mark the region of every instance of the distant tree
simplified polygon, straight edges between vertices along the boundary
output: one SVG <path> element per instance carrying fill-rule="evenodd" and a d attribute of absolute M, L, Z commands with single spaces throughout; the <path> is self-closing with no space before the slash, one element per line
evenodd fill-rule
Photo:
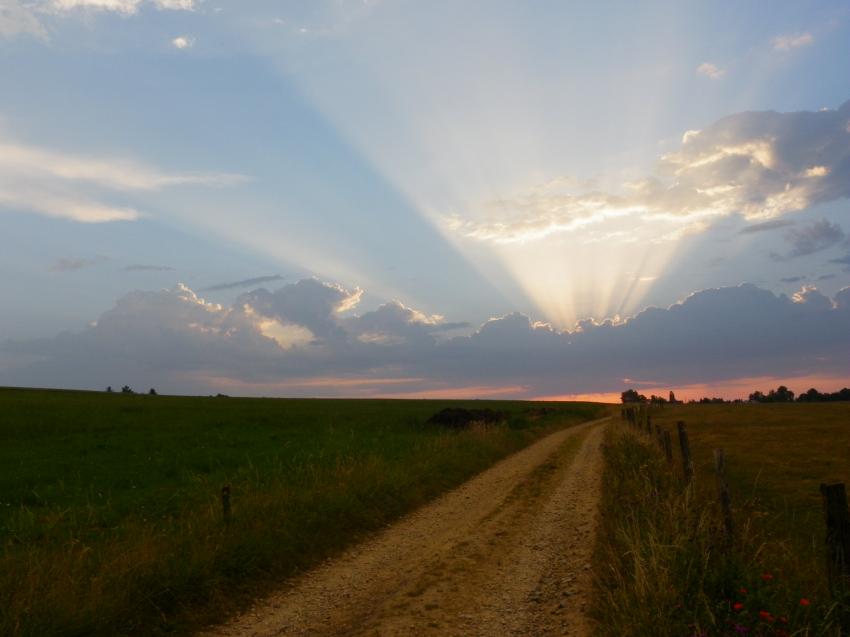
<path fill-rule="evenodd" d="M 672 404 L 678 404 L 680 401 L 677 400 L 673 391 L 671 390 L 669 393 L 669 403 Z"/>
<path fill-rule="evenodd" d="M 621 401 L 624 403 L 643 403 L 647 402 L 647 398 L 633 389 L 629 389 L 622 392 L 621 395 Z"/>
<path fill-rule="evenodd" d="M 748 398 L 750 402 L 766 402 L 764 394 L 760 391 L 756 391 L 751 393 Z"/>
<path fill-rule="evenodd" d="M 157 395 L 157 391 L 153 388 L 151 388 L 148 393 L 150 395 Z"/>
<path fill-rule="evenodd" d="M 661 396 L 657 396 L 653 394 L 650 398 L 650 403 L 654 405 L 660 405 L 662 406 L 668 402 L 665 398 Z"/>
<path fill-rule="evenodd" d="M 785 386 L 781 384 L 774 393 L 773 389 L 769 393 L 768 397 L 773 399 L 769 402 L 793 402 L 794 398 L 794 392 L 790 390 Z"/>
<path fill-rule="evenodd" d="M 113 393 L 113 390 L 111 386 L 109 386 L 106 388 L 106 392 L 109 393 Z"/>
<path fill-rule="evenodd" d="M 122 388 L 122 393 L 129 394 L 133 394 L 134 392 L 128 385 L 124 385 Z"/>

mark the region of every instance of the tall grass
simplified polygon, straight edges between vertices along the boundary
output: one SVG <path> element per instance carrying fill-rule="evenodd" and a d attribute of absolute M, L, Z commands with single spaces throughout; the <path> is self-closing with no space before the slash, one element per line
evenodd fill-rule
<path fill-rule="evenodd" d="M 601 525 L 595 552 L 596 593 L 593 611 L 598 636 L 821 635 L 847 635 L 850 617 L 844 591 L 829 592 L 821 565 L 812 563 L 809 554 L 800 556 L 782 533 L 774 533 L 750 501 L 740 502 L 735 511 L 736 533 L 730 542 L 725 536 L 721 516 L 710 485 L 686 485 L 677 470 L 671 469 L 652 441 L 624 426 L 612 428 L 606 433 L 604 482 Z"/>
<path fill-rule="evenodd" d="M 0 438 L 0 635 L 14 637 L 182 634 L 223 618 L 257 595 L 342 549 L 552 429 L 591 418 L 599 409 L 591 405 L 566 405 L 535 421 L 527 403 L 487 404 L 510 413 L 509 424 L 450 433 L 424 424 L 425 419 L 447 403 L 422 401 L 292 401 L 116 396 L 51 392 L 0 392 Z M 224 482 L 232 486 L 232 516 L 229 525 L 223 521 L 219 493 Z"/>

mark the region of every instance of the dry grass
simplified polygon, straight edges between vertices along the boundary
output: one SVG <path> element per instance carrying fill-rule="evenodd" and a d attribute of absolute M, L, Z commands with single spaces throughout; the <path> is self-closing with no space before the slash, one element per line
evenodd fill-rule
<path fill-rule="evenodd" d="M 672 430 L 677 420 L 687 421 L 697 472 L 694 486 L 683 485 L 678 452 L 672 472 L 653 441 L 624 424 L 610 433 L 607 443 L 603 519 L 596 556 L 598 606 L 594 609 L 600 635 L 839 635 L 848 633 L 848 608 L 845 591 L 829 592 L 824 571 L 824 529 L 818 493 L 819 482 L 843 478 L 846 474 L 848 432 L 846 428 L 850 405 L 739 405 L 679 406 L 653 412 L 652 421 Z M 736 526 L 734 542 L 726 544 L 716 500 L 712 450 L 718 446 L 726 449 Z M 800 604 L 802 597 L 811 602 L 807 607 Z"/>

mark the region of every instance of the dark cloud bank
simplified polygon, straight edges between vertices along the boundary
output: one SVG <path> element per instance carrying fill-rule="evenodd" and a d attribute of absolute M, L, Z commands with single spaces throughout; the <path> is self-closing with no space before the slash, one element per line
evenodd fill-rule
<path fill-rule="evenodd" d="M 361 293 L 308 278 L 273 291 L 259 289 L 242 295 L 230 308 L 206 302 L 185 286 L 163 291 L 128 293 L 86 330 L 37 341 L 0 344 L 0 384 L 92 388 L 125 384 L 177 392 L 211 392 L 211 378 L 238 380 L 234 393 L 279 384 L 279 394 L 330 395 L 352 393 L 351 386 L 382 394 L 450 387 L 522 386 L 513 396 L 620 390 L 624 378 L 649 379 L 673 386 L 751 376 L 850 375 L 850 288 L 844 288 L 832 300 L 811 287 L 789 298 L 749 285 L 700 291 L 667 309 L 651 307 L 622 323 L 582 321 L 572 331 L 558 331 L 518 313 L 492 319 L 468 335 L 450 337 L 446 331 L 461 326 L 393 302 L 357 316 L 354 311 Z M 306 378 L 354 379 L 355 385 L 340 382 L 303 384 Z"/>

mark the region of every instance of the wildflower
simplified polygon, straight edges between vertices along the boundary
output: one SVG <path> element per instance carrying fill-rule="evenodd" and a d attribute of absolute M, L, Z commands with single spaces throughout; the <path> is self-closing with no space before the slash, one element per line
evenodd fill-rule
<path fill-rule="evenodd" d="M 774 619 L 770 612 L 764 610 L 760 610 L 762 611 L 759 611 L 759 616 L 761 620 L 766 622 L 771 623 L 775 620 Z"/>
<path fill-rule="evenodd" d="M 740 624 L 735 624 L 734 627 L 735 632 L 740 635 L 746 635 L 749 631 L 749 629 L 744 626 Z"/>
<path fill-rule="evenodd" d="M 738 592 L 743 595 L 746 595 L 748 591 L 746 588 L 742 587 L 741 587 Z"/>
<path fill-rule="evenodd" d="M 766 582 L 770 581 L 774 578 L 773 574 L 766 572 L 761 575 L 762 580 Z"/>
<path fill-rule="evenodd" d="M 807 598 L 801 598 L 800 601 L 800 606 L 808 607 L 810 604 L 810 600 Z"/>
<path fill-rule="evenodd" d="M 788 621 L 787 617 L 783 616 L 779 616 L 778 619 L 780 623 L 787 624 L 788 622 Z"/>
<path fill-rule="evenodd" d="M 735 602 L 732 607 L 734 611 L 739 611 L 743 609 L 744 608 L 744 604 L 740 602 Z"/>

